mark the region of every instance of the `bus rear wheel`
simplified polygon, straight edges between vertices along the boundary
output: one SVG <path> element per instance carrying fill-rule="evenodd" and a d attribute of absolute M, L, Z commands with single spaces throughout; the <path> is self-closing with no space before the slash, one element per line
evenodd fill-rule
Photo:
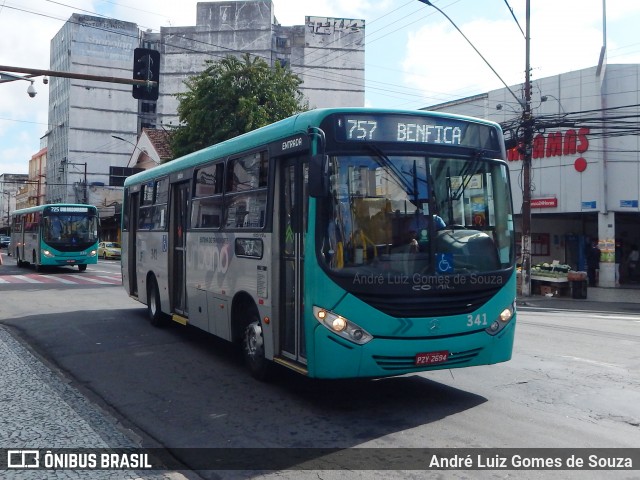
<path fill-rule="evenodd" d="M 243 350 L 245 361 L 253 377 L 259 380 L 266 380 L 270 376 L 271 366 L 271 362 L 265 358 L 265 353 L 264 342 L 261 324 L 257 317 L 253 317 L 250 323 L 245 330 L 243 342 Z"/>
<path fill-rule="evenodd" d="M 167 318 L 161 309 L 160 296 L 158 286 L 155 279 L 152 275 L 147 282 L 147 307 L 148 317 L 151 324 L 157 327 L 163 327 L 167 322 Z"/>

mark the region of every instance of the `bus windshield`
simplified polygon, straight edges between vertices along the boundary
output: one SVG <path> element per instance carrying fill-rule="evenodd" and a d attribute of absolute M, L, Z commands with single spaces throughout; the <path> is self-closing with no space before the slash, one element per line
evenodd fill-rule
<path fill-rule="evenodd" d="M 98 239 L 98 225 L 97 218 L 92 212 L 84 212 L 62 213 L 50 212 L 46 213 L 43 219 L 43 227 L 42 232 L 44 241 L 53 247 L 64 250 L 63 246 L 75 246 L 82 248 L 95 243 Z"/>
<path fill-rule="evenodd" d="M 514 254 L 513 224 L 507 167 L 503 162 L 479 157 L 461 158 L 421 155 L 386 155 L 377 148 L 370 147 L 366 155 L 336 155 L 330 157 L 330 195 L 321 209 L 319 231 L 322 238 L 318 243 L 325 267 L 333 273 L 387 277 L 391 274 L 415 275 L 478 274 L 511 268 Z"/>

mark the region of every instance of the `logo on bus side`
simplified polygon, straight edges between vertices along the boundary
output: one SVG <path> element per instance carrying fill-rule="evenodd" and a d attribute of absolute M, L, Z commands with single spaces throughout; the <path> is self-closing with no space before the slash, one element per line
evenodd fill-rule
<path fill-rule="evenodd" d="M 229 267 L 231 261 L 230 248 L 230 244 L 228 239 L 223 237 L 201 236 L 196 247 L 197 248 L 188 250 L 187 261 L 190 267 L 200 270 L 205 270 L 225 274 Z"/>

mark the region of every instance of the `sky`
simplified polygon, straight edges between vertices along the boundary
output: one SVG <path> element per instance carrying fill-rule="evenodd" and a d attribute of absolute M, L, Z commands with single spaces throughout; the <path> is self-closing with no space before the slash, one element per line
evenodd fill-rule
<path fill-rule="evenodd" d="M 303 25 L 306 15 L 365 20 L 365 107 L 416 109 L 501 88 L 506 84 L 514 87 L 524 82 L 525 57 L 526 0 L 431 0 L 434 4 L 452 20 L 464 36 L 436 9 L 417 0 L 315 0 L 311 2 L 296 0 L 273 0 L 277 21 L 284 26 Z M 158 31 L 163 26 L 186 26 L 195 24 L 197 0 L 157 0 L 153 2 L 137 0 L 0 0 L 0 66 L 48 69 L 50 41 L 72 13 L 96 14 L 136 23 L 140 28 Z M 603 42 L 603 0 L 533 0 L 531 8 L 531 74 L 533 80 L 596 65 Z M 47 129 L 48 88 L 39 77 L 33 82 L 38 94 L 32 99 L 27 95 L 28 81 L 0 82 L 0 173 L 28 173 L 28 160 L 40 150 L 40 139 Z M 606 0 L 607 63 L 640 63 L 640 2 L 625 0 Z M 467 41 L 465 36 L 490 65 L 491 69 Z"/>

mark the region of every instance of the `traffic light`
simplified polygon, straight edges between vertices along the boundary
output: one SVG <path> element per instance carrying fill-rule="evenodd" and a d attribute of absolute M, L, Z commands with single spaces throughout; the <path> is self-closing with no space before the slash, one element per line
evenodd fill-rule
<path fill-rule="evenodd" d="M 150 100 L 157 100 L 159 89 L 160 52 L 156 50 L 141 48 L 134 49 L 133 80 L 143 80 L 156 82 L 155 85 L 133 85 L 132 94 L 135 99 Z"/>

